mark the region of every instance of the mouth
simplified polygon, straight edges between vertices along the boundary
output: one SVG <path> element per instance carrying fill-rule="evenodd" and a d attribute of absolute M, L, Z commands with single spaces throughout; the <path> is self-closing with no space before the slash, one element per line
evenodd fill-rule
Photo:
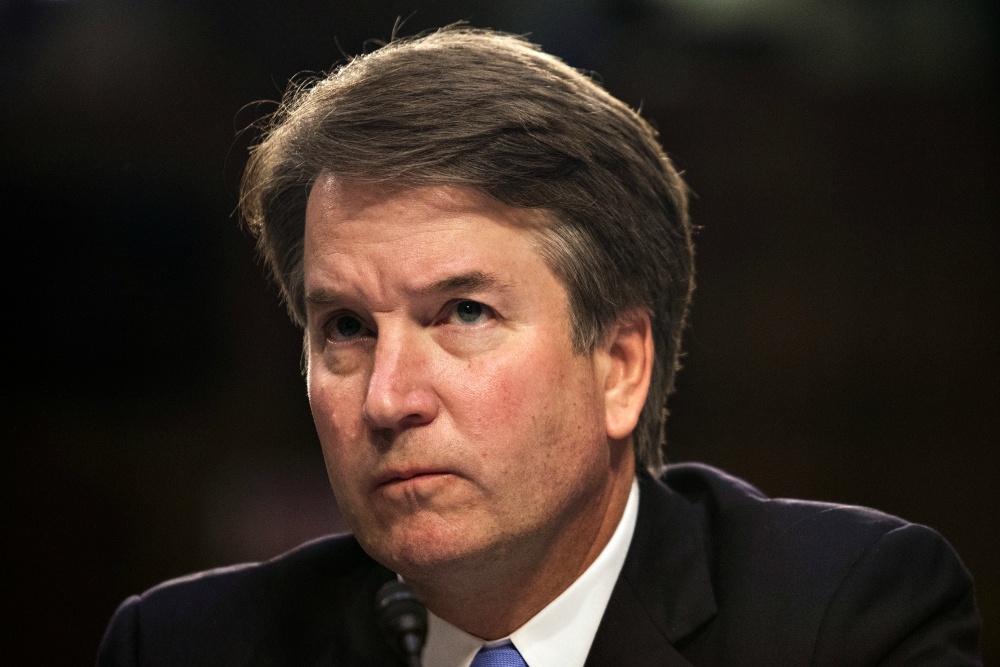
<path fill-rule="evenodd" d="M 383 489 L 416 486 L 431 482 L 438 481 L 454 473 L 444 469 L 415 467 L 390 470 L 376 477 L 374 485 L 376 490 Z"/>

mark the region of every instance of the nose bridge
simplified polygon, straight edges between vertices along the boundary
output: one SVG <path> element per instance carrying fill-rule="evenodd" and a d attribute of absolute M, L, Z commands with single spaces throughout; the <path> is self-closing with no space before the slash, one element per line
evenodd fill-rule
<path fill-rule="evenodd" d="M 368 385 L 364 408 L 366 419 L 373 428 L 396 430 L 428 421 L 435 415 L 436 405 L 430 386 L 424 344 L 419 334 L 419 328 L 414 323 L 398 319 L 389 319 L 379 324 L 376 341 L 373 365 Z"/>

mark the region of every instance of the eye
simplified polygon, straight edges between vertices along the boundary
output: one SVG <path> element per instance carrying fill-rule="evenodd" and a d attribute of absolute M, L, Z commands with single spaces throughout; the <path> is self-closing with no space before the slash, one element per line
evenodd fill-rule
<path fill-rule="evenodd" d="M 327 338 L 331 340 L 338 340 L 342 341 L 354 339 L 363 334 L 365 330 L 365 326 L 357 317 L 347 314 L 342 314 L 334 318 L 327 327 Z"/>
<path fill-rule="evenodd" d="M 474 324 L 478 322 L 483 318 L 484 310 L 483 305 L 475 301 L 465 300 L 457 303 L 455 307 L 455 312 L 459 321 L 464 324 Z"/>

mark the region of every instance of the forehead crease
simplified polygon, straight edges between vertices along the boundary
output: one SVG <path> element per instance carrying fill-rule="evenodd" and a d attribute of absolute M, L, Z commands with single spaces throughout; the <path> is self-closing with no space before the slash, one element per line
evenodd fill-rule
<path fill-rule="evenodd" d="M 445 298 L 449 296 L 466 294 L 491 290 L 505 291 L 510 288 L 496 276 L 481 270 L 471 270 L 446 276 L 429 282 L 422 280 L 423 276 L 408 276 L 409 280 L 397 286 L 396 291 L 400 294 L 419 300 L 429 298 Z"/>
<path fill-rule="evenodd" d="M 510 286 L 502 281 L 496 276 L 481 270 L 472 270 L 438 279 L 424 286 L 412 287 L 403 287 L 402 291 L 412 293 L 419 296 L 443 293 L 466 292 L 471 292 L 495 289 L 503 291 L 509 290 Z M 325 305 L 335 302 L 341 302 L 348 298 L 347 295 L 338 290 L 324 287 L 314 287 L 307 290 L 305 297 L 307 303 L 313 305 Z"/>
<path fill-rule="evenodd" d="M 311 208 L 314 215 L 332 215 L 342 221 L 384 217 L 399 218 L 418 211 L 431 212 L 440 217 L 455 217 L 473 213 L 484 214 L 497 223 L 530 229 L 550 225 L 551 213 L 545 209 L 513 207 L 497 200 L 473 186 L 444 184 L 432 185 L 410 185 L 400 182 L 371 182 L 346 179 L 325 172 L 315 183 L 310 192 L 307 208 L 307 222 Z"/>

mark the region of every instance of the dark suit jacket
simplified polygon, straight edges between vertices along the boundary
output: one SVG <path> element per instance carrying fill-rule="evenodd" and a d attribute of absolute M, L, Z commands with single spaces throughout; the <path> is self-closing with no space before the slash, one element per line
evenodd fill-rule
<path fill-rule="evenodd" d="M 977 665 L 979 623 L 970 576 L 944 538 L 931 530 L 869 509 L 791 500 L 770 499 L 744 482 L 703 464 L 670 466 L 661 481 L 640 473 L 640 507 L 632 545 L 587 659 L 587 665 L 682 666 L 756 665 L 760 666 Z M 101 644 L 98 663 L 102 667 L 118 666 L 257 665 L 399 665 L 377 632 L 373 615 L 374 594 L 394 574 L 368 557 L 351 535 L 319 539 L 267 563 L 214 570 L 168 582 L 125 601 L 116 613 Z"/>

